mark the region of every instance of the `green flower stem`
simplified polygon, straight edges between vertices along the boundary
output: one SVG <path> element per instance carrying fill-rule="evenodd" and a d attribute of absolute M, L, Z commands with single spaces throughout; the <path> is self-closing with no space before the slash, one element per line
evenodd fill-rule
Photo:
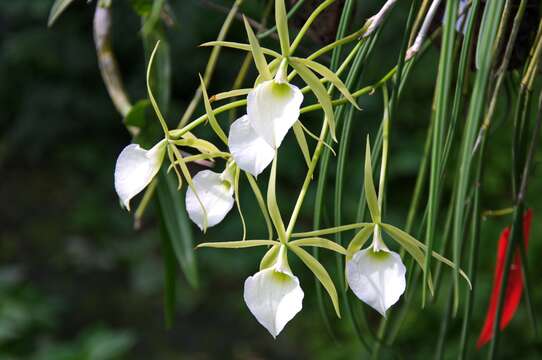
<path fill-rule="evenodd" d="M 378 193 L 378 204 L 381 214 L 383 211 L 383 204 L 385 184 L 387 164 L 389 145 L 389 100 L 387 86 L 382 86 L 384 103 L 383 128 L 383 133 L 382 150 L 381 163 L 379 184 Z"/>
<path fill-rule="evenodd" d="M 316 147 L 304 181 L 293 210 L 286 231 L 286 239 L 289 239 L 293 231 L 295 225 L 302 205 L 309 186 L 312 179 L 314 171 L 318 162 L 321 152 L 324 147 L 324 140 L 327 133 L 328 126 L 324 123 L 320 134 L 319 141 Z"/>
<path fill-rule="evenodd" d="M 335 41 L 329 44 L 314 52 L 314 53 L 306 58 L 310 60 L 313 60 L 334 49 L 341 46 L 357 40 L 366 32 L 367 27 L 365 26 L 359 30 L 353 33 Z"/>
<path fill-rule="evenodd" d="M 244 0 L 236 0 L 229 12 L 220 30 L 217 41 L 222 41 L 224 40 L 239 9 Z M 206 87 L 208 85 L 212 76 L 213 76 L 217 61 L 221 51 L 220 45 L 213 48 L 206 67 L 203 78 Z M 202 95 L 201 87 L 198 87 L 191 101 L 185 111 L 177 127 L 179 128 L 186 124 L 194 112 L 201 99 Z"/>
<path fill-rule="evenodd" d="M 293 54 L 295 50 L 296 50 L 307 31 L 310 27 L 314 21 L 319 15 L 323 11 L 329 6 L 335 2 L 335 0 L 326 0 L 318 6 L 311 14 L 295 38 L 291 45 L 289 50 L 289 54 Z"/>

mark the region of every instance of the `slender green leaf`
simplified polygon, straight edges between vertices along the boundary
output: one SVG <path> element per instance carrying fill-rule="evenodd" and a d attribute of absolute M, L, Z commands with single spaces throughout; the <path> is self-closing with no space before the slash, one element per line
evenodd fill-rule
<path fill-rule="evenodd" d="M 154 30 L 143 36 L 143 42 L 146 56 L 151 55 L 148 59 L 149 75 L 148 82 L 148 86 L 152 88 L 156 99 L 157 105 L 166 115 L 169 106 L 171 95 L 171 52 L 169 42 L 165 36 L 163 30 L 159 28 L 152 29 Z"/>
<path fill-rule="evenodd" d="M 201 44 L 200 47 L 216 47 L 216 46 L 232 48 L 240 50 L 248 51 L 252 51 L 252 48 L 250 44 L 234 42 L 226 41 L 212 41 Z M 276 58 L 280 58 L 281 54 L 270 49 L 264 47 L 260 47 L 261 53 L 272 56 Z"/>
<path fill-rule="evenodd" d="M 211 102 L 218 101 L 234 97 L 243 96 L 245 96 L 249 94 L 252 90 L 252 88 L 245 88 L 241 89 L 237 89 L 225 92 L 222 92 L 214 95 L 208 100 Z"/>
<path fill-rule="evenodd" d="M 159 173 L 157 189 L 158 201 L 161 212 L 163 218 L 164 226 L 179 264 L 191 286 L 197 287 L 198 281 L 196 262 L 193 246 L 194 245 L 192 230 L 184 205 L 182 194 L 177 191 L 174 179 L 162 169 Z"/>
<path fill-rule="evenodd" d="M 352 239 L 348 246 L 347 251 L 347 256 L 350 257 L 362 248 L 373 232 L 374 228 L 374 224 L 373 226 L 372 224 L 368 226 L 359 231 Z"/>
<path fill-rule="evenodd" d="M 278 254 L 279 253 L 280 245 L 273 245 L 266 253 L 262 259 L 260 263 L 260 270 L 263 270 L 269 268 L 274 265 L 275 262 Z"/>
<path fill-rule="evenodd" d="M 323 145 L 334 155 L 336 155 L 336 154 L 334 150 L 325 140 L 321 140 L 318 136 L 313 133 L 307 128 L 305 127 L 301 121 L 298 121 L 301 127 L 309 136 L 318 142 L 322 141 Z"/>
<path fill-rule="evenodd" d="M 226 145 L 228 145 L 228 140 L 226 135 L 220 126 L 213 112 L 209 99 L 205 85 L 204 81 L 201 75 L 199 75 L 204 102 L 205 109 L 208 117 L 209 122 L 213 130 L 216 134 L 222 141 Z"/>
<path fill-rule="evenodd" d="M 160 45 L 160 41 L 157 41 L 155 46 L 149 58 L 146 75 L 146 83 L 148 96 L 152 106 L 161 125 L 165 135 L 168 136 L 168 129 L 167 124 L 154 95 L 152 90 L 151 83 L 151 77 L 154 60 Z M 160 90 L 159 95 L 160 97 Z"/>
<path fill-rule="evenodd" d="M 308 168 L 309 166 L 310 168 L 311 158 L 310 153 L 303 129 L 300 124 L 299 119 L 293 126 L 293 131 L 299 146 L 302 152 Z"/>
<path fill-rule="evenodd" d="M 329 228 L 318 230 L 306 232 L 294 233 L 290 236 L 293 238 L 316 237 L 324 235 L 333 234 L 340 232 L 357 229 L 365 227 L 369 227 L 373 225 L 372 223 L 357 223 L 345 225 Z"/>
<path fill-rule="evenodd" d="M 356 101 L 346 86 L 343 82 L 335 73 L 325 66 L 315 61 L 306 59 L 298 58 L 291 58 L 302 63 L 309 68 L 315 71 L 334 85 L 343 95 L 356 109 L 361 110 Z"/>
<path fill-rule="evenodd" d="M 294 59 L 292 59 L 290 63 L 294 69 L 311 89 L 317 98 L 324 111 L 326 119 L 328 123 L 330 131 L 332 137 L 336 142 L 336 130 L 335 119 L 331 99 L 327 91 L 318 78 L 312 71 L 301 62 Z"/>
<path fill-rule="evenodd" d="M 274 77 L 276 73 L 281 62 L 281 58 L 275 58 L 270 62 L 268 66 L 269 72 L 270 72 L 272 77 Z M 266 80 L 262 75 L 258 75 L 254 83 L 254 87 L 260 84 L 264 81 L 266 81 Z"/>
<path fill-rule="evenodd" d="M 425 268 L 424 254 L 418 246 L 409 241 L 411 236 L 399 229 L 387 224 L 382 224 L 382 227 L 386 233 L 392 237 L 396 241 L 412 256 L 422 270 L 424 272 L 428 271 L 427 282 L 428 286 L 432 296 L 434 292 L 432 277 L 430 273 L 430 269 Z"/>
<path fill-rule="evenodd" d="M 270 72 L 263 52 L 260 46 L 259 42 L 254 33 L 250 25 L 245 17 L 243 17 L 245 26 L 249 41 L 254 61 L 257 68 L 264 81 L 273 79 Z"/>
<path fill-rule="evenodd" d="M 324 238 L 316 237 L 307 238 L 291 241 L 290 244 L 302 247 L 303 246 L 311 246 L 316 247 L 325 248 L 343 255 L 346 255 L 346 249 L 340 245 L 330 240 Z"/>
<path fill-rule="evenodd" d="M 241 241 L 234 241 L 218 242 L 202 243 L 197 245 L 197 248 L 211 248 L 230 249 L 251 248 L 249 247 L 267 246 L 280 245 L 280 243 L 276 241 L 272 240 L 243 240 Z"/>
<path fill-rule="evenodd" d="M 339 306 L 338 295 L 334 284 L 326 269 L 322 266 L 320 262 L 307 252 L 300 247 L 293 245 L 290 242 L 287 247 L 294 252 L 305 264 L 313 273 L 316 276 L 328 293 L 330 297 L 337 315 L 340 319 L 340 310 Z"/>
<path fill-rule="evenodd" d="M 402 243 L 407 243 L 413 246 L 421 249 L 426 253 L 427 249 L 426 245 L 421 242 L 402 230 L 392 225 L 388 224 L 382 224 L 382 226 L 386 231 L 389 235 L 395 238 L 401 238 Z M 459 268 L 453 262 L 434 251 L 433 250 L 432 256 L 439 261 L 452 268 L 453 269 L 457 269 L 461 275 L 466 281 L 470 289 L 471 285 L 470 280 L 465 272 Z"/>
<path fill-rule="evenodd" d="M 289 39 L 289 35 L 286 9 L 284 0 L 275 0 L 275 20 L 281 48 L 282 55 L 285 57 L 289 56 L 289 50 L 290 46 Z"/>
<path fill-rule="evenodd" d="M 215 145 L 208 141 L 194 137 L 191 133 L 186 133 L 184 139 L 171 141 L 171 143 L 176 145 L 194 148 L 202 153 L 209 154 L 216 153 L 220 153 L 220 151 Z"/>
<path fill-rule="evenodd" d="M 48 19 L 48 27 L 51 27 L 55 22 L 58 18 L 74 0 L 56 0 L 53 4 L 50 11 Z"/>
<path fill-rule="evenodd" d="M 380 223 L 381 217 L 376 191 L 373 180 L 373 173 L 371 159 L 371 150 L 370 146 L 369 137 L 367 137 L 364 172 L 364 189 L 365 191 L 367 204 L 370 211 L 371 217 L 374 223 Z"/>
<path fill-rule="evenodd" d="M 268 185 L 267 200 L 267 204 L 270 217 L 274 225 L 278 235 L 278 236 L 282 243 L 287 241 L 285 227 L 278 206 L 276 198 L 276 177 L 277 157 L 276 155 L 273 161 L 271 172 Z"/>
<path fill-rule="evenodd" d="M 426 269 L 431 267 L 431 258 L 430 253 L 433 249 L 433 245 L 439 212 L 440 197 L 441 191 L 441 179 L 444 127 L 449 114 L 450 91 L 452 79 L 452 70 L 454 62 L 454 45 L 456 29 L 457 13 L 459 2 L 458 0 L 446 1 L 446 7 L 444 23 L 442 48 L 439 60 L 439 70 L 437 78 L 437 85 L 435 91 L 435 105 L 436 109 L 433 122 L 432 129 L 433 130 L 430 175 L 430 180 L 427 223 L 426 234 L 426 243 L 430 252 L 426 253 L 425 264 Z M 425 303 L 426 295 L 425 285 L 422 289 L 422 302 Z M 426 271 L 423 283 L 427 283 L 427 277 L 428 273 Z"/>

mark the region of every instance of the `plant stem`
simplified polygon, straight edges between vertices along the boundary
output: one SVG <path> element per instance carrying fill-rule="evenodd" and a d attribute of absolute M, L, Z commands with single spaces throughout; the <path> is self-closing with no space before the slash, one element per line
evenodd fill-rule
<path fill-rule="evenodd" d="M 441 178 L 444 127 L 448 116 L 449 98 L 452 78 L 453 54 L 455 35 L 455 26 L 457 17 L 458 1 L 451 0 L 446 2 L 443 36 L 443 43 L 439 61 L 439 70 L 437 79 L 436 98 L 436 110 L 433 127 L 429 193 L 428 206 L 428 216 L 426 234 L 426 239 L 427 251 L 425 257 L 424 265 L 427 270 L 423 273 L 422 290 L 422 308 L 425 304 L 426 298 L 426 286 L 430 272 L 434 238 L 438 219 L 441 188 Z"/>
<path fill-rule="evenodd" d="M 244 0 L 236 0 L 229 12 L 221 28 L 216 41 L 222 41 L 224 40 L 239 9 Z M 203 77 L 205 86 L 208 86 L 215 70 L 217 61 L 221 51 L 221 46 L 216 46 L 212 49 Z M 191 101 L 185 111 L 177 127 L 179 128 L 185 125 L 193 114 L 201 99 L 202 93 L 201 87 L 198 87 Z"/>

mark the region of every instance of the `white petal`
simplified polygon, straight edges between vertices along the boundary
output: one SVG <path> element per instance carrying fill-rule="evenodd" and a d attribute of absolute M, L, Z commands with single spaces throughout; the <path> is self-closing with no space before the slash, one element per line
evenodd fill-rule
<path fill-rule="evenodd" d="M 259 136 L 263 137 L 267 143 L 275 149 L 279 147 L 283 139 L 288 131 L 299 118 L 301 104 L 303 100 L 303 95 L 299 89 L 295 86 L 287 83 L 279 84 L 272 80 L 270 80 L 260 84 L 249 93 L 247 99 L 247 113 L 251 125 Z"/>
<path fill-rule="evenodd" d="M 114 176 L 114 181 L 115 189 L 120 199 L 125 207 L 130 211 L 130 200 L 147 186 L 152 180 L 160 168 L 163 160 L 166 148 L 164 139 L 149 150 L 145 150 L 137 144 L 132 144 L 125 147 L 122 151 L 117 159 Z"/>
<path fill-rule="evenodd" d="M 229 148 L 234 160 L 239 167 L 255 176 L 259 175 L 271 162 L 275 155 L 275 151 L 262 137 L 258 136 L 254 130 L 250 125 L 247 114 L 232 123 L 230 129 L 228 141 Z"/>
<path fill-rule="evenodd" d="M 201 202 L 205 208 L 207 215 L 207 226 L 210 227 L 215 225 L 222 221 L 227 214 L 232 209 L 234 202 L 232 184 L 223 181 L 221 174 L 208 170 L 202 170 L 192 178 L 194 187 Z M 202 230 L 204 226 L 204 220 L 205 214 L 201 205 L 192 188 L 188 187 L 185 200 L 188 214 L 191 220 Z"/>
<path fill-rule="evenodd" d="M 304 294 L 301 288 L 297 277 L 288 272 L 281 272 L 274 267 L 260 271 L 253 276 L 248 277 L 245 282 L 244 289 L 244 299 L 249 309 L 261 325 L 262 325 L 275 337 L 281 332 L 284 327 L 302 308 L 302 302 Z"/>
<path fill-rule="evenodd" d="M 347 262 L 347 280 L 350 287 L 354 293 L 358 298 L 372 307 L 384 316 L 387 309 L 396 303 L 405 290 L 406 284 L 405 277 L 406 269 L 397 253 L 390 251 L 383 251 L 375 252 L 370 248 L 356 252 L 351 260 Z"/>

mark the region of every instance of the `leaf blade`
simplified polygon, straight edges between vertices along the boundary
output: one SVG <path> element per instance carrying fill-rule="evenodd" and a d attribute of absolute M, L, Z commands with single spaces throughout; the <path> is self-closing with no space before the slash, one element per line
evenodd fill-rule
<path fill-rule="evenodd" d="M 275 19 L 282 55 L 285 57 L 289 56 L 290 48 L 290 44 L 288 27 L 287 18 L 287 14 L 284 0 L 275 0 Z"/>
<path fill-rule="evenodd" d="M 313 273 L 321 283 L 328 293 L 333 304 L 336 313 L 339 318 L 341 317 L 339 305 L 338 296 L 335 286 L 332 281 L 326 269 L 311 255 L 299 246 L 293 245 L 290 242 L 287 247 L 294 252 Z"/>
<path fill-rule="evenodd" d="M 301 150 L 304 158 L 308 168 L 309 166 L 310 168 L 311 158 L 310 153 L 304 131 L 300 124 L 299 119 L 298 121 L 294 123 L 293 128 L 294 134 Z"/>
<path fill-rule="evenodd" d="M 236 42 L 226 41 L 209 41 L 198 46 L 203 47 L 218 47 L 216 46 L 232 48 L 239 50 L 250 51 L 252 50 L 250 44 Z M 280 58 L 281 54 L 277 53 L 276 51 L 260 46 L 260 48 L 263 54 L 272 56 L 276 58 Z"/>
<path fill-rule="evenodd" d="M 243 16 L 244 23 L 245 27 L 249 40 L 252 55 L 256 66 L 258 71 L 264 80 L 271 80 L 272 78 L 271 74 L 269 70 L 268 65 L 263 52 L 260 46 L 259 42 L 245 16 Z"/>
<path fill-rule="evenodd" d="M 291 59 L 290 64 L 303 80 L 311 89 L 317 98 L 323 109 L 330 131 L 331 136 L 335 142 L 337 141 L 335 119 L 331 100 L 327 91 L 316 75 L 306 66 L 302 62 Z"/>
<path fill-rule="evenodd" d="M 201 243 L 196 246 L 197 249 L 202 248 L 208 248 L 229 249 L 235 249 L 255 247 L 262 246 L 269 246 L 280 245 L 280 243 L 274 240 L 243 240 L 239 241 L 233 241 L 217 242 Z"/>
<path fill-rule="evenodd" d="M 307 246 L 311 246 L 315 247 L 324 248 L 338 253 L 346 256 L 346 249 L 340 245 L 328 239 L 317 237 L 307 238 L 296 240 L 290 242 L 291 245 L 295 245 L 300 247 Z"/>
<path fill-rule="evenodd" d="M 320 74 L 321 76 L 325 78 L 335 86 L 343 95 L 356 109 L 361 110 L 355 99 L 344 83 L 335 73 L 325 66 L 315 61 L 309 60 L 308 59 L 294 58 L 298 61 L 302 62 L 304 65 Z"/>
<path fill-rule="evenodd" d="M 204 105 L 208 118 L 211 127 L 215 133 L 224 144 L 228 146 L 228 140 L 226 135 L 220 126 L 213 112 L 212 106 L 211 106 L 203 77 L 199 75 L 200 80 L 202 93 L 203 95 Z"/>

